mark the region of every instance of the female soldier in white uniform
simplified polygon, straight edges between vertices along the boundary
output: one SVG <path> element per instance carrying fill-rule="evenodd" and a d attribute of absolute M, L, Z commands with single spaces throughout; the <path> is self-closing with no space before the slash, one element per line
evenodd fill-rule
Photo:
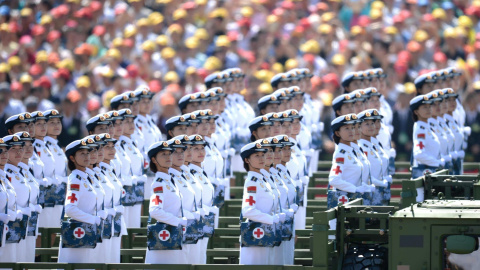
<path fill-rule="evenodd" d="M 187 218 L 182 215 L 182 197 L 176 184 L 169 173 L 169 169 L 172 165 L 172 154 L 173 150 L 166 141 L 161 141 L 152 145 L 147 152 L 150 159 L 150 169 L 155 173 L 156 179 L 153 183 L 149 209 L 150 216 L 158 222 L 177 227 L 178 230 L 187 225 Z M 145 263 L 166 264 L 184 264 L 187 260 L 187 255 L 184 250 L 153 250 L 147 249 Z M 170 236 L 166 233 L 161 236 L 160 241 Z M 153 239 L 148 240 L 153 242 Z"/>
<path fill-rule="evenodd" d="M 96 227 L 100 226 L 102 217 L 98 215 L 97 194 L 93 186 L 94 184 L 91 180 L 86 172 L 86 168 L 90 165 L 90 148 L 84 140 L 77 140 L 67 145 L 65 152 L 68 160 L 68 166 L 71 171 L 67 187 L 67 196 L 65 202 L 65 215 L 71 219 L 80 222 L 93 225 L 93 229 L 96 233 Z M 62 236 L 59 249 L 58 262 L 65 263 L 88 263 L 92 261 L 98 261 L 93 248 L 72 248 L 64 247 L 64 240 Z M 77 238 L 81 239 L 87 236 L 88 232 L 77 230 L 70 232 Z M 89 242 L 96 242 L 96 239 L 84 239 Z"/>
<path fill-rule="evenodd" d="M 132 180 L 135 185 L 135 192 L 137 199 L 136 204 L 130 209 L 131 211 L 128 223 L 132 228 L 140 228 L 141 224 L 140 225 L 141 208 L 143 201 L 144 196 L 142 187 L 146 181 L 147 175 L 143 174 L 144 158 L 140 151 L 136 146 L 131 137 L 135 131 L 134 118 L 133 114 L 129 113 L 130 109 L 123 109 L 119 111 L 120 116 L 124 116 L 126 118 L 123 121 L 124 128 L 122 137 L 120 135 L 119 141 L 120 145 L 130 159 L 131 163 L 131 168 Z"/>
<path fill-rule="evenodd" d="M 260 171 L 265 168 L 265 153 L 267 150 L 262 148 L 261 144 L 253 142 L 246 145 L 242 148 L 241 153 L 245 168 L 248 172 L 244 187 L 242 203 L 242 216 L 249 222 L 257 222 L 273 226 L 280 221 L 280 216 L 274 213 L 275 195 L 271 189 L 269 184 Z M 240 264 L 255 265 L 266 265 L 270 264 L 273 251 L 273 243 L 266 243 L 265 246 L 241 246 L 240 251 Z M 266 238 L 265 231 L 258 227 L 251 231 L 244 232 L 244 237 L 249 237 L 251 233 L 255 239 L 259 239 Z"/>
<path fill-rule="evenodd" d="M 355 152 L 351 144 L 355 139 L 355 129 L 354 125 L 358 122 L 355 115 L 351 114 L 349 115 L 341 116 L 334 119 L 331 124 L 334 133 L 333 138 L 337 146 L 333 156 L 332 168 L 329 177 L 329 184 L 327 198 L 327 205 L 328 209 L 334 208 L 340 203 L 344 204 L 351 200 L 359 198 L 366 192 L 371 192 L 371 187 L 364 183 L 362 179 L 363 167 L 364 166 Z M 336 220 L 329 223 L 332 230 L 336 225 Z"/>
<path fill-rule="evenodd" d="M 189 164 L 192 160 L 192 143 L 190 140 L 188 135 L 181 135 L 173 138 L 175 140 L 179 140 L 186 147 L 184 152 L 185 160 L 184 164 L 180 167 L 183 179 L 187 182 L 194 192 L 196 210 L 200 215 L 200 219 L 204 218 L 207 213 L 203 208 L 202 199 L 202 186 L 200 180 L 195 177 L 190 171 Z M 190 245 L 189 257 L 189 261 L 193 264 L 200 264 L 203 253 L 205 253 L 206 258 L 206 250 L 202 250 L 201 239 L 200 239 L 194 244 Z"/>
<path fill-rule="evenodd" d="M 214 191 L 214 187 L 205 172 L 202 168 L 202 163 L 205 158 L 205 147 L 206 143 L 200 135 L 196 134 L 188 137 L 192 143 L 192 159 L 189 165 L 190 171 L 193 175 L 199 182 L 202 187 L 201 189 L 202 207 L 206 215 L 212 214 L 216 216 L 220 215 L 219 214 L 219 208 L 213 205 Z M 201 247 L 201 256 L 199 259 L 199 264 L 206 264 L 206 252 L 208 244 L 209 238 L 205 235 L 203 239 L 199 240 Z"/>
<path fill-rule="evenodd" d="M 184 165 L 185 159 L 185 152 L 186 146 L 184 146 L 180 140 L 174 138 L 167 141 L 168 145 L 175 151 L 172 154 L 172 165 L 168 171 L 171 176 L 174 183 L 179 190 L 181 196 L 183 211 L 185 217 L 190 220 L 200 221 L 200 213 L 196 207 L 196 201 L 195 192 L 186 179 L 183 178 L 180 167 Z M 194 244 L 188 244 L 184 242 L 182 246 L 182 250 L 187 258 L 186 262 L 191 263 L 191 257 L 189 257 L 189 253 L 194 250 Z M 189 229 L 187 225 L 187 230 Z M 184 238 L 185 241 L 185 235 Z"/>
<path fill-rule="evenodd" d="M 42 171 L 34 168 L 35 177 L 38 179 L 45 178 L 49 187 L 45 193 L 46 199 L 42 213 L 39 219 L 38 227 L 59 227 L 60 225 L 61 216 L 63 209 L 63 205 L 55 204 L 54 196 L 51 195 L 54 193 L 61 181 L 59 181 L 55 172 L 55 160 L 53 155 L 47 147 L 44 138 L 47 134 L 47 128 L 46 121 L 47 119 L 42 112 L 37 111 L 30 114 L 35 120 L 35 137 L 34 146 L 35 152 L 43 164 Z"/>
<path fill-rule="evenodd" d="M 57 138 L 62 131 L 62 123 L 61 121 L 63 117 L 57 110 L 49 110 L 42 113 L 47 119 L 47 136 L 44 137 L 45 145 L 52 155 L 54 161 L 55 172 L 55 176 L 58 183 L 55 190 L 55 209 L 60 209 L 56 211 L 63 211 L 63 207 L 65 200 L 66 190 L 66 186 L 68 181 L 67 170 L 67 160 L 62 148 L 58 144 Z"/>
<path fill-rule="evenodd" d="M 302 116 L 300 116 L 296 110 L 288 110 L 283 113 L 287 113 L 287 117 L 293 119 L 292 123 L 291 134 L 290 132 L 291 138 L 290 139 L 295 145 L 292 151 L 292 156 L 295 156 L 298 163 L 298 167 L 297 169 L 298 173 L 296 181 L 299 190 L 304 192 L 299 192 L 299 196 L 303 196 L 303 204 L 299 204 L 299 208 L 295 215 L 295 229 L 305 229 L 306 221 L 307 196 L 309 179 L 308 175 L 306 158 L 298 146 L 296 139 L 301 129 L 301 122 Z M 286 167 L 292 167 L 291 165 Z"/>
<path fill-rule="evenodd" d="M 105 221 L 108 217 L 108 213 L 105 209 L 105 192 L 102 187 L 100 183 L 100 179 L 94 170 L 97 165 L 99 156 L 100 145 L 95 142 L 94 137 L 96 135 L 90 135 L 83 139 L 91 149 L 90 154 L 90 165 L 85 169 L 88 176 L 88 180 L 92 183 L 92 187 L 93 187 L 97 195 L 97 216 L 100 216 L 102 220 L 102 224 L 100 226 L 103 228 L 105 225 Z M 104 241 L 101 236 L 97 236 L 97 239 L 102 239 L 97 242 L 96 246 L 92 251 L 95 256 L 91 262 L 100 263 L 106 262 L 106 252 L 105 248 Z M 99 231 L 102 235 L 103 233 L 102 229 Z"/>
<path fill-rule="evenodd" d="M 5 166 L 9 157 L 8 150 L 10 146 L 4 142 L 3 138 L 0 138 L 0 223 L 3 223 L 3 226 L 0 226 L 3 231 L 3 236 L 0 240 L 2 244 L 0 248 L 0 262 L 16 262 L 15 244 L 6 242 L 6 235 L 8 231 L 8 223 L 16 220 L 17 215 L 15 207 L 15 191 L 11 185 L 7 177 L 5 170 Z"/>
<path fill-rule="evenodd" d="M 440 142 L 432 127 L 428 124 L 428 120 L 432 117 L 432 110 L 431 106 L 432 102 L 427 95 L 421 95 L 414 98 L 410 101 L 410 109 L 412 112 L 415 123 L 413 129 L 413 147 L 411 164 L 412 166 L 412 179 L 414 179 L 422 176 L 428 172 L 433 172 L 440 166 L 444 166 L 444 161 L 441 157 L 440 148 Z M 417 188 L 417 202 L 422 202 L 424 199 L 424 188 Z"/>
<path fill-rule="evenodd" d="M 125 121 L 127 115 L 131 115 L 131 111 L 128 109 L 123 109 L 116 112 L 118 115 L 113 114 L 113 118 L 117 122 L 114 126 L 115 132 L 113 136 L 117 141 L 115 145 L 116 151 L 115 167 L 114 167 L 117 177 L 122 183 L 125 194 L 122 198 L 122 205 L 125 207 L 124 212 L 124 218 L 128 229 L 135 226 L 133 225 L 138 225 L 140 221 L 135 219 L 140 219 L 140 214 L 138 211 L 134 211 L 133 209 L 137 202 L 135 194 L 136 177 L 133 177 L 131 168 L 132 162 L 124 147 L 122 147 L 121 140 L 124 136 L 126 129 L 128 134 L 132 132 L 127 130 L 131 128 Z M 133 120 L 130 116 L 130 121 Z M 121 121 L 121 124 L 117 123 Z"/>
<path fill-rule="evenodd" d="M 104 177 L 108 182 L 106 185 L 110 186 L 111 190 L 113 207 L 115 211 L 114 221 L 114 227 L 117 223 L 120 227 L 117 231 L 113 226 L 113 234 L 110 243 L 110 248 L 107 250 L 109 254 L 108 257 L 110 263 L 120 263 L 120 257 L 121 235 L 127 235 L 126 225 L 123 214 L 124 212 L 124 206 L 122 206 L 120 200 L 123 194 L 123 185 L 113 172 L 113 168 L 111 165 L 112 161 L 115 157 L 116 150 L 115 149 L 115 144 L 117 140 L 113 138 L 108 133 L 104 133 L 98 135 L 105 144 L 103 147 L 103 160 L 98 164 Z M 105 192 L 109 192 L 108 188 L 104 188 Z M 103 181 L 101 185 L 105 185 Z"/>
<path fill-rule="evenodd" d="M 452 158 L 448 150 L 448 140 L 447 136 L 445 132 L 440 125 L 437 119 L 438 116 L 441 116 L 441 103 L 443 99 L 438 95 L 437 91 L 433 90 L 425 95 L 429 98 L 429 100 L 433 102 L 431 106 L 432 116 L 428 119 L 428 123 L 437 137 L 440 143 L 440 150 L 441 156 L 443 163 L 442 167 L 449 168 L 452 160 Z"/>
<path fill-rule="evenodd" d="M 281 228 L 285 220 L 286 216 L 281 205 L 281 192 L 278 188 L 285 189 L 283 185 L 281 186 L 276 183 L 274 178 L 271 174 L 270 169 L 273 165 L 274 157 L 274 144 L 268 138 L 255 141 L 255 143 L 260 143 L 265 150 L 266 148 L 265 157 L 265 166 L 260 171 L 275 196 L 273 209 L 275 214 L 279 215 L 279 223 L 274 225 Z M 271 254 L 269 264 L 276 265 L 283 263 L 283 247 L 278 246 L 274 246 Z"/>
<path fill-rule="evenodd" d="M 275 148 L 274 156 L 275 166 L 270 169 L 272 173 L 276 173 L 287 189 L 287 193 L 285 195 L 285 200 L 287 204 L 287 211 L 295 213 L 298 209 L 298 205 L 296 203 L 296 186 L 289 174 L 285 166 L 290 159 L 291 153 L 291 148 L 295 144 L 289 140 L 288 136 L 284 135 L 278 135 L 274 137 L 278 142 L 279 146 Z M 283 265 L 290 265 L 294 264 L 295 235 L 295 229 L 292 232 L 292 239 L 283 241 L 281 247 L 283 246 Z M 283 193 L 282 196 L 283 199 Z"/>
<path fill-rule="evenodd" d="M 8 182 L 10 188 L 14 190 L 15 194 L 14 201 L 14 207 L 16 211 L 16 220 L 8 223 L 9 230 L 6 235 L 7 247 L 3 256 L 12 256 L 17 261 L 22 261 L 27 259 L 25 255 L 26 243 L 24 239 L 22 239 L 18 231 L 14 231 L 13 226 L 17 227 L 19 222 L 26 226 L 27 224 L 27 220 L 31 215 L 31 210 L 29 206 L 29 201 L 30 189 L 26 182 L 26 180 L 20 172 L 18 165 L 22 160 L 24 152 L 24 142 L 16 135 L 9 135 L 3 138 L 3 140 L 9 147 L 8 152 L 8 158 L 7 163 L 4 168 Z"/>
<path fill-rule="evenodd" d="M 26 249 L 24 253 L 24 262 L 35 262 L 35 252 L 36 240 L 38 233 L 38 216 L 42 211 L 42 207 L 38 204 L 39 190 L 39 185 L 37 181 L 33 175 L 30 171 L 29 163 L 29 159 L 33 156 L 33 140 L 27 132 L 19 132 L 14 135 L 19 136 L 24 143 L 24 154 L 22 160 L 18 165 L 20 172 L 25 179 L 28 186 L 29 186 L 30 190 L 29 206 L 31 210 L 31 215 L 28 221 L 27 234 L 25 240 Z"/>
<path fill-rule="evenodd" d="M 372 195 L 371 205 L 382 205 L 384 189 L 388 186 L 388 180 L 384 178 L 383 167 L 384 163 L 388 169 L 388 157 L 384 162 L 380 150 L 373 144 L 372 139 L 376 134 L 375 120 L 377 122 L 378 111 L 374 109 L 370 109 L 362 112 L 357 115 L 358 119 L 362 121 L 361 126 L 361 138 L 358 142 L 358 144 L 362 149 L 369 162 L 371 181 L 375 186 L 375 190 Z"/>
<path fill-rule="evenodd" d="M 465 158 L 465 153 L 463 149 L 464 135 L 463 131 L 458 124 L 458 122 L 454 119 L 453 114 L 457 106 L 457 102 L 458 94 L 451 88 L 442 89 L 445 91 L 447 106 L 447 112 L 444 117 L 446 121 L 447 126 L 451 129 L 453 133 L 455 138 L 454 143 L 454 150 L 456 153 L 457 160 L 453 160 L 453 175 L 460 175 L 464 173 L 462 167 L 464 156 Z"/>
<path fill-rule="evenodd" d="M 136 117 L 134 121 L 137 128 L 143 133 L 144 137 L 144 147 L 141 151 L 144 157 L 144 169 L 148 169 L 148 159 L 146 153 L 150 145 L 161 140 L 162 136 L 160 131 L 153 121 L 149 115 L 152 109 L 152 102 L 153 94 L 148 87 L 144 85 L 137 88 L 134 92 L 135 96 L 139 98 L 139 112 Z M 150 188 L 154 178 L 154 174 L 148 174 L 147 181 L 145 185 L 144 199 L 149 199 L 151 194 L 150 193 Z"/>

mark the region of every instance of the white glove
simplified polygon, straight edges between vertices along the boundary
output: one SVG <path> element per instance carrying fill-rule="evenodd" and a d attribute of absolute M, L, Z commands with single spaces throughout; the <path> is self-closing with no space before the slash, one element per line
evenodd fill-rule
<path fill-rule="evenodd" d="M 273 214 L 273 224 L 280 222 L 279 221 L 279 217 L 276 213 L 274 216 Z"/>
<path fill-rule="evenodd" d="M 95 223 L 96 225 L 100 225 L 101 223 L 101 218 L 99 216 L 95 216 Z"/>
<path fill-rule="evenodd" d="M 296 204 L 294 203 L 290 205 L 290 208 L 295 212 L 297 212 L 299 206 Z"/>
<path fill-rule="evenodd" d="M 460 152 L 459 150 L 458 158 L 463 159 L 464 159 L 465 155 L 465 153 L 462 149 Z"/>
<path fill-rule="evenodd" d="M 180 219 L 179 224 L 180 225 L 184 227 L 188 226 L 187 225 L 187 219 L 188 218 L 184 217 Z"/>
<path fill-rule="evenodd" d="M 308 185 L 309 181 L 309 177 L 307 176 L 303 176 L 301 179 L 302 183 L 306 185 Z"/>
<path fill-rule="evenodd" d="M 200 216 L 201 216 L 199 212 L 200 211 L 198 211 L 192 212 L 193 215 L 196 220 L 199 221 L 200 220 Z"/>
<path fill-rule="evenodd" d="M 113 218 L 116 214 L 116 212 L 115 208 L 110 208 L 106 209 L 108 215 L 112 216 Z"/>
<path fill-rule="evenodd" d="M 101 211 L 97 211 L 97 216 L 98 216 L 103 219 L 106 219 L 108 214 L 107 213 L 105 210 L 99 210 Z"/>
<path fill-rule="evenodd" d="M 285 213 L 281 213 L 277 214 L 279 217 L 279 221 L 282 223 L 285 221 L 286 215 Z"/>
<path fill-rule="evenodd" d="M 471 135 L 471 128 L 468 126 L 467 126 L 463 128 L 464 135 L 468 136 L 467 137 Z"/>
<path fill-rule="evenodd" d="M 393 180 L 391 175 L 387 175 L 386 178 L 387 179 L 389 183 L 393 183 Z"/>
<path fill-rule="evenodd" d="M 445 160 L 446 159 L 442 158 L 440 160 L 440 165 L 438 166 L 444 167 L 445 165 Z"/>
<path fill-rule="evenodd" d="M 40 213 L 38 214 L 42 213 L 43 209 L 41 205 L 37 204 L 36 206 L 35 204 L 35 212 Z"/>
<path fill-rule="evenodd" d="M 0 215 L 0 221 L 4 223 L 8 223 L 8 222 L 10 219 L 9 215 L 4 213 L 3 213 L 1 214 Z"/>
<path fill-rule="evenodd" d="M 396 156 L 396 150 L 394 148 L 390 148 L 389 153 L 390 151 L 389 155 L 390 154 L 389 156 L 392 158 L 395 158 Z"/>
<path fill-rule="evenodd" d="M 124 212 L 124 206 L 122 205 L 117 205 L 119 206 L 115 206 L 114 208 L 117 214 L 118 213 L 123 214 Z"/>
<path fill-rule="evenodd" d="M 450 162 L 451 162 L 452 158 L 450 155 L 446 155 L 442 158 L 445 160 L 445 163 Z"/>
<path fill-rule="evenodd" d="M 293 209 L 288 209 L 285 214 L 287 218 L 290 218 L 294 216 L 295 212 Z"/>
<path fill-rule="evenodd" d="M 210 212 L 216 215 L 220 214 L 219 213 L 219 208 L 216 206 L 214 206 L 210 208 Z"/>
<path fill-rule="evenodd" d="M 370 190 L 367 186 L 363 186 L 363 185 L 361 186 L 357 186 L 355 192 L 357 193 L 361 193 L 370 192 Z"/>
<path fill-rule="evenodd" d="M 375 185 L 373 184 L 369 185 L 366 186 L 369 187 L 370 191 L 368 192 L 374 192 L 375 190 Z"/>
<path fill-rule="evenodd" d="M 386 179 L 385 178 L 382 182 L 381 188 L 382 187 L 388 187 L 388 180 Z"/>
<path fill-rule="evenodd" d="M 16 213 L 16 218 L 17 220 L 21 220 L 23 218 L 23 214 L 21 210 L 17 210 Z"/>

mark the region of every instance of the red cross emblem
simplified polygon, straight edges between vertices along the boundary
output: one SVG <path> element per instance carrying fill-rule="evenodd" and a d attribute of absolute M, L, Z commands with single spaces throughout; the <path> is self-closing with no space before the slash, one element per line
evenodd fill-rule
<path fill-rule="evenodd" d="M 349 200 L 347 196 L 343 195 L 338 198 L 338 203 L 340 203 L 344 204 L 348 202 Z"/>
<path fill-rule="evenodd" d="M 338 166 L 334 169 L 332 170 L 336 173 L 334 174 L 337 175 L 342 172 L 340 168 L 340 166 Z"/>
<path fill-rule="evenodd" d="M 162 241 L 167 241 L 170 237 L 170 233 L 166 230 L 162 230 L 159 234 L 159 239 Z"/>
<path fill-rule="evenodd" d="M 253 234 L 254 238 L 259 239 L 263 238 L 264 234 L 264 230 L 262 228 L 258 227 L 254 230 Z"/>
<path fill-rule="evenodd" d="M 159 198 L 158 194 L 153 200 L 152 198 L 152 203 L 155 203 L 155 205 L 159 205 L 159 203 L 163 203 L 163 201 Z"/>
<path fill-rule="evenodd" d="M 74 231 L 74 236 L 75 238 L 80 239 L 84 237 L 85 236 L 85 232 L 83 228 L 79 227 L 75 230 Z"/>
<path fill-rule="evenodd" d="M 250 196 L 245 202 L 249 203 L 250 207 L 251 206 L 257 201 L 255 201 L 253 196 Z"/>
<path fill-rule="evenodd" d="M 75 193 L 72 193 L 72 195 L 67 197 L 67 200 L 70 200 L 70 203 L 75 203 L 73 202 L 78 201 L 78 197 L 77 199 Z"/>
<path fill-rule="evenodd" d="M 421 142 L 415 146 L 418 146 L 421 150 L 425 147 L 423 143 L 424 142 L 419 141 Z"/>

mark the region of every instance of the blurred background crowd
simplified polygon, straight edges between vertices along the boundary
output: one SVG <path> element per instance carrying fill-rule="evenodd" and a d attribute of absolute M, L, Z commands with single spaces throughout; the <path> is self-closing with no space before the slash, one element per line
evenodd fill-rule
<path fill-rule="evenodd" d="M 333 98 L 344 92 L 339 83 L 346 72 L 381 67 L 387 74 L 388 93 L 386 97 L 394 111 L 394 132 L 392 136 L 399 160 L 409 160 L 412 146 L 412 122 L 408 103 L 415 94 L 415 87 L 412 82 L 419 75 L 436 69 L 455 66 L 462 71 L 460 97 L 467 114 L 466 125 L 473 129 L 469 140 L 466 161 L 480 161 L 480 1 L 460 0 L 444 1 L 422 0 L 349 0 L 344 1 L 336 0 L 239 0 L 233 1 L 211 0 L 98 0 L 0 0 L 0 124 L 11 115 L 27 111 L 58 109 L 63 115 L 63 133 L 59 140 L 63 146 L 86 135 L 84 121 L 104 110 L 113 96 L 146 83 L 155 94 L 153 115 L 162 131 L 167 118 L 180 114 L 176 103 L 185 94 L 205 90 L 203 79 L 213 72 L 238 66 L 246 73 L 244 95 L 255 109 L 258 98 L 272 92 L 269 81 L 274 74 L 297 67 L 309 68 L 315 76 L 311 79 L 312 85 L 312 96 L 321 107 L 320 114 L 327 128 L 333 116 L 331 105 Z M 326 159 L 333 151 L 330 134 L 325 133 L 322 155 Z"/>

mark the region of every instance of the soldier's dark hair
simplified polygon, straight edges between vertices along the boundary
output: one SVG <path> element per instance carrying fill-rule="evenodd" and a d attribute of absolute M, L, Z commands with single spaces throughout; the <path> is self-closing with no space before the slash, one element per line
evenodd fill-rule
<path fill-rule="evenodd" d="M 251 142 L 253 142 L 257 140 L 253 134 L 252 132 L 250 139 Z"/>
<path fill-rule="evenodd" d="M 68 156 L 68 167 L 70 171 L 72 171 L 76 169 L 75 163 L 73 161 L 72 162 Z"/>
<path fill-rule="evenodd" d="M 418 117 L 413 111 L 412 113 L 412 117 L 415 123 L 416 122 L 418 121 Z"/>
<path fill-rule="evenodd" d="M 334 142 L 338 145 L 340 141 L 340 137 L 336 135 L 335 131 L 333 134 L 333 138 Z"/>
<path fill-rule="evenodd" d="M 152 172 L 155 173 L 158 171 L 156 166 L 151 160 L 149 166 L 149 167 Z"/>
<path fill-rule="evenodd" d="M 249 170 L 250 172 L 249 165 L 245 160 L 247 159 L 244 159 L 243 164 L 244 169 L 248 172 Z"/>

